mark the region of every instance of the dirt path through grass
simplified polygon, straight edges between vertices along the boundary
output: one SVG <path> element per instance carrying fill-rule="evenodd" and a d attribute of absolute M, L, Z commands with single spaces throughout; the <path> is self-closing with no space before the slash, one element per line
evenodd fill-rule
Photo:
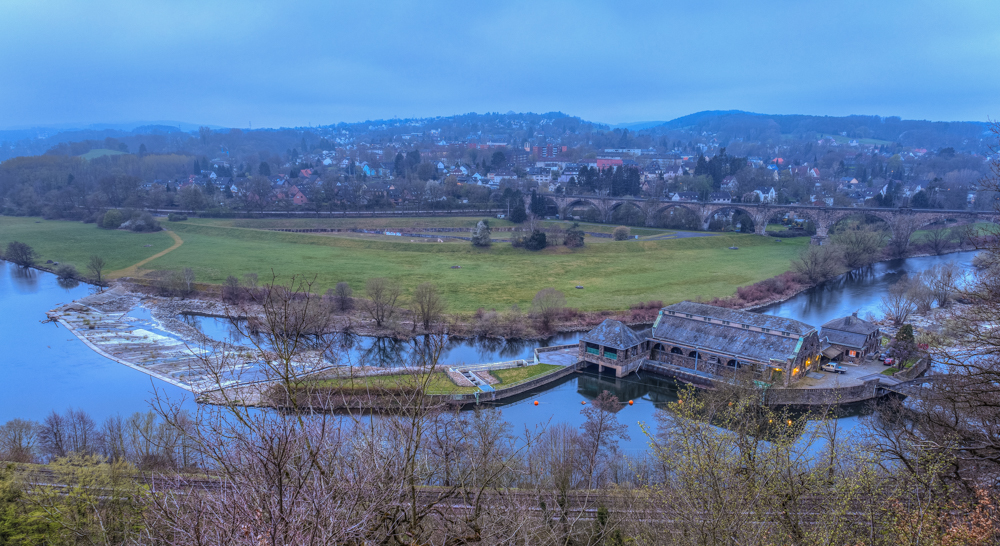
<path fill-rule="evenodd" d="M 174 241 L 173 245 L 166 249 L 137 263 L 125 268 L 108 273 L 105 278 L 112 279 L 135 275 L 140 267 L 180 247 L 184 242 L 174 231 L 164 230 Z"/>

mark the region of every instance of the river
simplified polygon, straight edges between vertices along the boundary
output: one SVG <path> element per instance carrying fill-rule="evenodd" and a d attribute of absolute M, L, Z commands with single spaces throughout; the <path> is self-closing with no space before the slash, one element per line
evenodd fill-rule
<path fill-rule="evenodd" d="M 84 284 L 64 285 L 52 274 L 18 268 L 0 260 L 0 342 L 5 346 L 0 364 L 0 423 L 15 417 L 41 419 L 53 409 L 61 411 L 71 407 L 86 410 L 99 421 L 113 414 L 148 410 L 154 389 L 194 409 L 191 394 L 97 355 L 61 326 L 41 323 L 50 308 L 88 295 L 94 288 Z M 620 412 L 618 418 L 629 426 L 630 440 L 621 444 L 628 451 L 645 450 L 646 442 L 638 423 L 654 424 L 656 410 L 675 398 L 675 385 L 670 381 L 644 373 L 620 379 L 588 370 L 502 405 L 503 416 L 519 430 L 532 430 L 550 423 L 565 422 L 575 427 L 583 422 L 581 401 L 590 401 L 606 388 L 623 400 L 635 401 Z M 879 263 L 863 272 L 853 272 L 802 293 L 786 301 L 764 308 L 760 312 L 799 320 L 815 326 L 853 312 L 878 314 L 878 303 L 890 285 L 903 276 L 918 273 L 940 263 L 956 263 L 965 271 L 971 270 L 972 251 L 941 256 L 912 258 Z M 534 346 L 575 343 L 580 334 L 562 334 L 544 342 L 451 341 L 442 359 L 443 364 L 490 362 L 531 357 Z M 410 343 L 360 337 L 347 353 L 354 361 L 365 355 L 388 364 L 405 360 Z M 190 316 L 188 323 L 199 327 L 212 338 L 226 339 L 232 332 L 224 320 Z M 846 428 L 853 428 L 859 416 L 855 413 L 844 416 L 841 421 Z"/>

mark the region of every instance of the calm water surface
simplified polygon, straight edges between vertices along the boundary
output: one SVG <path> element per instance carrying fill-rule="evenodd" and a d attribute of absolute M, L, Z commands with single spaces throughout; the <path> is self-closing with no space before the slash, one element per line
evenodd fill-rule
<path fill-rule="evenodd" d="M 186 397 L 186 405 L 194 407 L 189 393 L 97 355 L 59 325 L 41 323 L 48 309 L 87 295 L 92 289 L 88 285 L 62 286 L 54 275 L 32 271 L 26 272 L 0 261 L 0 340 L 6 347 L 0 365 L 0 423 L 14 417 L 41 419 L 52 409 L 81 408 L 99 420 L 112 414 L 146 410 L 154 387 L 174 398 Z M 537 428 L 563 421 L 576 427 L 583 422 L 581 402 L 588 402 L 607 389 L 624 401 L 635 401 L 620 412 L 618 418 L 629 426 L 630 440 L 621 444 L 627 451 L 645 450 L 647 443 L 638 423 L 655 424 L 655 410 L 677 397 L 674 382 L 641 372 L 622 379 L 590 369 L 548 386 L 544 391 L 531 392 L 502 405 L 503 416 L 519 430 Z M 971 270 L 972 252 L 935 257 L 913 258 L 877 264 L 865 272 L 855 272 L 805 292 L 790 300 L 761 310 L 765 313 L 795 319 L 814 325 L 858 311 L 861 317 L 870 312 L 877 314 L 878 303 L 890 285 L 903 276 L 920 272 L 936 264 L 952 262 Z M 575 343 L 580 334 L 566 334 L 541 342 L 451 341 L 442 359 L 443 364 L 491 362 L 531 357 L 534 346 Z M 404 362 L 413 349 L 412 343 L 357 336 L 344 354 L 355 361 L 363 357 L 389 365 Z M 232 328 L 225 320 L 190 316 L 187 321 L 217 340 L 231 339 Z M 857 412 L 841 418 L 841 425 L 849 430 L 859 421 Z"/>
<path fill-rule="evenodd" d="M 47 310 L 90 294 L 93 288 L 86 284 L 62 285 L 54 275 L 33 270 L 24 270 L 0 260 L 0 342 L 3 346 L 0 356 L 0 423 L 16 417 L 40 420 L 52 410 L 63 411 L 71 407 L 86 410 L 98 421 L 117 413 L 127 414 L 149 409 L 148 403 L 155 388 L 178 400 L 187 394 L 188 406 L 194 407 L 190 394 L 183 390 L 111 361 L 95 353 L 63 327 L 55 323 L 42 324 Z"/>

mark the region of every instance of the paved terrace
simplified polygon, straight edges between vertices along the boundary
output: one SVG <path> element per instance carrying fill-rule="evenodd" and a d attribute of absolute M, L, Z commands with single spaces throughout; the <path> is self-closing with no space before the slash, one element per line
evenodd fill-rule
<path fill-rule="evenodd" d="M 858 364 L 840 363 L 846 370 L 845 374 L 827 372 L 820 370 L 808 373 L 806 377 L 802 378 L 788 387 L 790 389 L 827 389 L 859 386 L 872 379 L 877 379 L 888 384 L 899 381 L 881 373 L 889 367 L 876 360 L 869 360 Z"/>

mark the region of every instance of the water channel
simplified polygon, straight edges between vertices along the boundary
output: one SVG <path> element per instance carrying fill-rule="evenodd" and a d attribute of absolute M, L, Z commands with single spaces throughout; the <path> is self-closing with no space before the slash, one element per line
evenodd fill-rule
<path fill-rule="evenodd" d="M 94 288 L 84 284 L 65 285 L 52 274 L 23 270 L 0 260 L 0 343 L 4 347 L 0 361 L 0 423 L 16 417 L 40 420 L 53 409 L 62 411 L 70 407 L 86 410 L 98 421 L 116 413 L 126 414 L 147 410 L 155 390 L 194 409 L 190 393 L 99 356 L 59 325 L 41 322 L 50 308 L 88 295 Z M 588 370 L 502 405 L 503 415 L 518 431 L 563 422 L 575 427 L 582 423 L 581 402 L 591 400 L 604 390 L 610 390 L 622 399 L 636 402 L 619 413 L 619 419 L 629 426 L 630 441 L 621 443 L 623 448 L 631 452 L 645 449 L 646 441 L 638 423 L 655 424 L 655 410 L 675 398 L 676 386 L 669 380 L 641 373 L 620 379 Z M 788 301 L 759 310 L 764 313 L 800 320 L 817 327 L 829 320 L 856 312 L 878 314 L 878 303 L 890 285 L 904 275 L 919 273 L 939 263 L 955 263 L 964 270 L 971 270 L 972 251 L 936 257 L 923 257 L 879 263 L 865 271 L 854 272 L 799 294 Z M 580 334 L 563 334 L 542 342 L 513 342 L 452 340 L 443 356 L 441 364 L 493 362 L 531 357 L 534 346 L 575 343 Z M 389 365 L 405 361 L 413 343 L 357 336 L 344 354 L 353 361 L 363 358 Z M 224 340 L 232 337 L 232 327 L 223 319 L 188 317 L 188 323 L 201 329 L 209 337 Z M 845 428 L 851 429 L 858 420 L 857 411 L 840 419 Z"/>

